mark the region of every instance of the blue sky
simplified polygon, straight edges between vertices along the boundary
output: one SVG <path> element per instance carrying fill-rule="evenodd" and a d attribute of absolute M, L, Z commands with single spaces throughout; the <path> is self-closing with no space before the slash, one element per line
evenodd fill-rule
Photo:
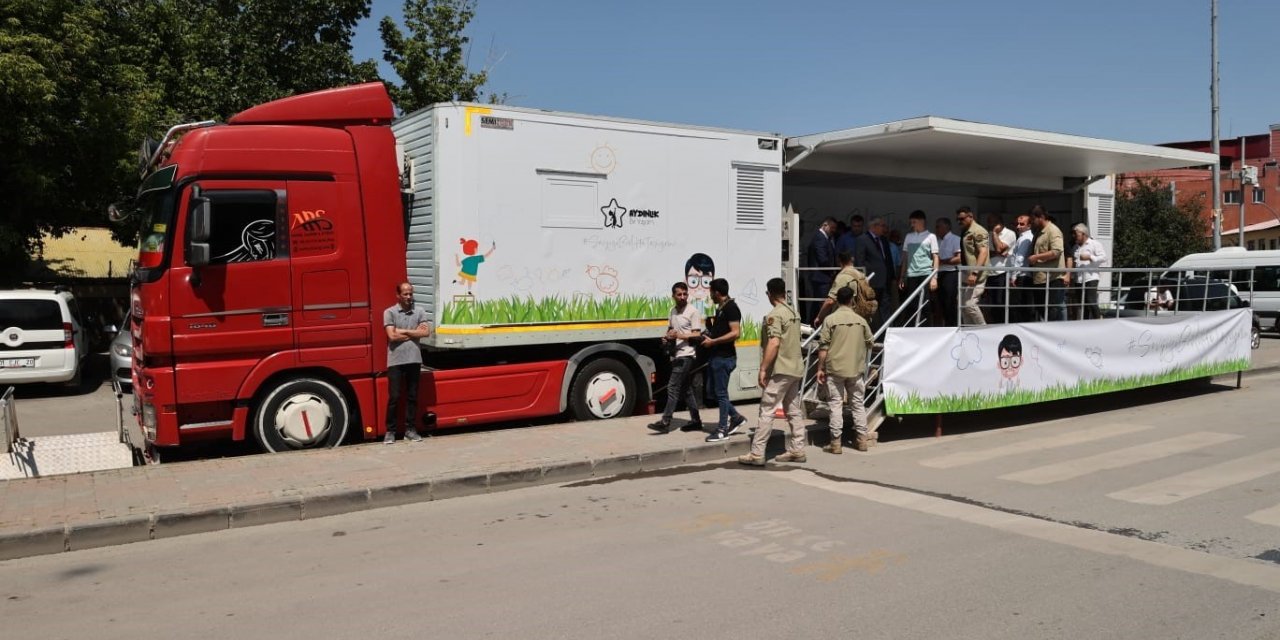
<path fill-rule="evenodd" d="M 520 106 L 798 135 L 897 120 L 926 114 L 1137 142 L 1153 143 L 1209 138 L 1209 0 L 754 0 L 478 0 L 477 15 L 466 32 L 472 39 L 469 61 L 473 70 L 494 62 L 486 89 L 506 93 Z M 1262 133 L 1280 118 L 1280 0 L 1220 0 L 1221 136 Z M 355 43 L 356 58 L 382 58 L 376 23 L 384 15 L 400 16 L 401 0 L 373 0 L 373 16 L 360 26 Z M 395 77 L 383 62 L 384 76 Z"/>

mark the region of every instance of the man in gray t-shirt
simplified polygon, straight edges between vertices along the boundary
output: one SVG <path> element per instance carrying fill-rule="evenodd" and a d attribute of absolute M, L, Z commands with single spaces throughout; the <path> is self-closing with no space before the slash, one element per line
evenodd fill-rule
<path fill-rule="evenodd" d="M 419 442 L 421 438 L 416 428 L 417 406 L 422 357 L 417 340 L 430 335 L 431 329 L 425 311 L 413 303 L 413 284 L 403 281 L 397 287 L 397 303 L 384 311 L 384 325 L 388 339 L 387 374 L 389 391 L 386 415 L 386 433 L 384 441 L 389 444 L 394 442 L 397 429 L 397 410 L 403 387 L 408 387 L 404 395 L 405 405 L 405 438 Z"/>

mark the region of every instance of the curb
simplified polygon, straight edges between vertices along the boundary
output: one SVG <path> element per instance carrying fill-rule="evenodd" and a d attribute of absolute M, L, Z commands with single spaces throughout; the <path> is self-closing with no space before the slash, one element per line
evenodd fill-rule
<path fill-rule="evenodd" d="M 749 439 L 738 438 L 727 442 L 698 444 L 640 454 L 619 454 L 600 458 L 558 461 L 520 469 L 503 469 L 477 474 L 469 473 L 426 479 L 417 478 L 390 485 L 281 496 L 276 500 L 215 506 L 205 505 L 177 511 L 158 511 L 143 515 L 70 523 L 53 527 L 0 532 L 0 561 L 85 549 L 292 521 L 308 520 L 353 512 L 618 475 L 729 459 L 749 450 Z"/>

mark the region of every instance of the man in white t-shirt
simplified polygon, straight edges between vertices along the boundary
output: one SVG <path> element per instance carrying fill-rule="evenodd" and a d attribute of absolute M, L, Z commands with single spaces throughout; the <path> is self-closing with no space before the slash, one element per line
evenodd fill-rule
<path fill-rule="evenodd" d="M 935 231 L 938 243 L 940 268 L 938 288 L 936 296 L 941 313 L 944 326 L 958 326 L 959 318 L 959 274 L 958 267 L 963 261 L 961 238 L 952 232 L 952 224 L 950 218 L 942 217 L 935 222 Z"/>
<path fill-rule="evenodd" d="M 928 325 L 929 310 L 920 303 L 927 303 L 931 298 L 930 294 L 937 290 L 937 278 L 932 276 L 939 266 L 939 249 L 936 237 L 926 229 L 926 214 L 919 209 L 909 214 L 910 231 L 904 240 L 898 285 L 901 292 L 904 306 L 910 303 L 911 307 L 902 311 L 899 323 L 908 327 L 916 324 L 916 315 L 920 314 L 919 324 Z M 912 298 L 914 292 L 928 280 L 928 293 Z"/>
<path fill-rule="evenodd" d="M 675 303 L 669 315 L 669 326 L 661 341 L 671 357 L 671 369 L 667 386 L 667 398 L 662 419 L 647 426 L 651 429 L 663 433 L 672 432 L 672 416 L 681 398 L 685 400 L 691 420 L 684 428 L 691 431 L 702 429 L 697 398 L 691 384 L 696 356 L 695 343 L 701 339 L 704 323 L 702 315 L 694 305 L 688 303 L 689 291 L 687 284 L 682 281 L 672 285 L 672 297 Z"/>
<path fill-rule="evenodd" d="M 1101 243 L 1091 237 L 1088 226 L 1077 223 L 1073 228 L 1075 238 L 1074 261 L 1076 272 L 1075 282 L 1081 287 L 1082 319 L 1100 319 L 1101 314 L 1098 304 L 1098 289 L 1100 278 L 1099 268 L 1105 265 L 1107 261 L 1106 251 Z"/>
<path fill-rule="evenodd" d="M 1017 238 L 1013 251 L 1010 277 L 1012 278 L 1013 287 L 1010 291 L 1010 299 L 1009 303 L 1011 319 L 1015 322 L 1031 322 L 1036 320 L 1033 280 L 1033 276 L 1027 268 L 1034 241 L 1034 234 L 1031 228 L 1030 215 L 1024 214 L 1016 217 Z"/>
<path fill-rule="evenodd" d="M 1004 225 L 1002 216 L 996 212 L 987 215 L 987 222 L 990 233 L 990 267 L 985 293 L 985 300 L 988 323 L 1001 323 L 1013 321 L 1016 315 L 1012 309 L 1006 309 L 1006 301 L 1009 300 L 1008 289 L 1013 283 L 1011 271 L 1015 263 L 1015 248 L 1018 241 L 1016 233 Z"/>

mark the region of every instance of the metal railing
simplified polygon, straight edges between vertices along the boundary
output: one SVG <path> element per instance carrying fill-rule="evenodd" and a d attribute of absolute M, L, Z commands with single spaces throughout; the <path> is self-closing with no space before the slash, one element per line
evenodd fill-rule
<path fill-rule="evenodd" d="M 1057 305 L 1063 320 L 1082 318 L 1096 307 L 1096 318 L 1141 317 L 1195 313 L 1218 310 L 1252 307 L 1255 278 L 1252 269 L 1232 269 L 1228 278 L 1213 277 L 1216 272 L 1201 270 L 1173 270 L 1166 268 L 1097 268 L 1089 271 L 1099 275 L 1097 290 L 1097 298 L 1083 296 L 1085 287 L 1076 287 L 1080 299 L 1073 299 L 1069 285 L 1054 285 L 1060 274 L 1079 276 L 1079 269 L 1036 269 L 1046 274 L 1045 282 L 1020 285 L 1008 282 L 1000 288 L 1003 294 L 1001 304 L 984 303 L 977 305 L 985 317 L 996 319 L 992 324 L 1015 322 L 1038 322 L 1057 315 L 1050 306 Z M 869 418 L 883 406 L 882 379 L 886 338 L 888 329 L 928 326 L 949 326 L 939 321 L 942 286 L 935 293 L 929 290 L 929 282 L 947 272 L 938 270 L 925 277 L 917 287 L 906 294 L 873 334 L 873 344 L 868 356 L 864 404 Z M 806 366 L 801 391 L 811 418 L 822 418 L 825 414 L 825 404 L 815 392 L 819 330 L 810 328 L 801 343 Z M 966 286 L 958 286 L 956 294 L 957 311 L 963 306 Z M 967 273 L 982 269 L 960 266 L 955 271 L 962 284 Z M 965 322 L 963 314 L 957 313 L 957 327 L 976 326 Z M 1051 294 L 1056 287 L 1064 298 L 1060 304 Z"/>
<path fill-rule="evenodd" d="M 0 429 L 3 433 L 5 453 L 10 454 L 14 452 L 14 444 L 20 436 L 14 399 L 15 388 L 11 386 L 0 396 Z"/>
<path fill-rule="evenodd" d="M 1252 307 L 1255 281 L 1253 269 L 1228 269 L 1230 278 L 1218 278 L 1203 270 L 1172 270 L 1168 268 L 1122 268 L 1100 267 L 1083 271 L 1077 268 L 1038 268 L 1033 271 L 1007 272 L 1003 285 L 988 278 L 979 300 L 971 300 L 973 289 L 966 284 L 967 274 L 990 270 L 984 267 L 958 266 L 950 277 L 941 271 L 939 278 L 956 277 L 957 283 L 939 286 L 937 301 L 941 317 L 932 319 L 934 326 L 972 326 L 979 325 L 1163 315 Z M 981 323 L 965 317 L 964 308 L 968 301 L 981 312 Z M 945 303 L 952 285 L 955 289 L 954 307 Z"/>

